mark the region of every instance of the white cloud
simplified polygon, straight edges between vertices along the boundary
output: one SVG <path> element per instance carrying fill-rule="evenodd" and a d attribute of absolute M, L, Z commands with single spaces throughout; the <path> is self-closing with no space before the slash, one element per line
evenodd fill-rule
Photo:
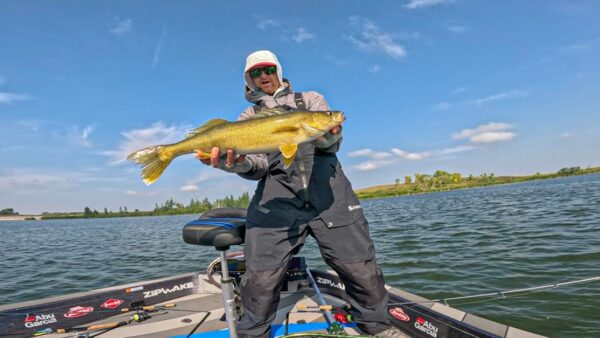
<path fill-rule="evenodd" d="M 351 25 L 354 29 L 358 29 L 358 34 L 346 36 L 346 39 L 360 49 L 370 52 L 374 52 L 383 53 L 393 58 L 398 59 L 404 58 L 407 54 L 405 47 L 395 41 L 395 38 L 390 34 L 383 31 L 371 21 L 355 16 L 350 18 Z"/>
<path fill-rule="evenodd" d="M 432 108 L 435 110 L 447 110 L 451 108 L 453 106 L 452 103 L 446 102 L 442 102 L 437 104 Z"/>
<path fill-rule="evenodd" d="M 191 126 L 187 125 L 173 126 L 167 126 L 162 122 L 156 122 L 150 128 L 137 129 L 126 131 L 121 133 L 125 139 L 122 141 L 117 150 L 103 152 L 103 155 L 110 156 L 112 159 L 114 165 L 125 161 L 128 155 L 133 152 L 149 146 L 174 143 L 183 139 L 187 131 L 191 129 Z"/>
<path fill-rule="evenodd" d="M 445 0 L 411 0 L 406 4 L 405 3 L 404 7 L 411 10 L 422 8 L 429 7 L 441 4 L 447 4 L 452 2 L 453 1 Z"/>
<path fill-rule="evenodd" d="M 392 154 L 385 152 L 378 152 L 371 150 L 373 149 L 366 148 L 362 149 L 351 152 L 348 155 L 351 157 L 367 157 L 373 160 L 379 160 L 391 157 L 393 155 Z"/>
<path fill-rule="evenodd" d="M 27 171 L 25 172 L 14 172 L 9 175 L 4 176 L 0 176 L 0 190 L 4 191 L 15 190 L 31 190 L 49 188 L 64 190 L 66 188 L 73 185 L 73 182 L 68 177 L 61 175 L 47 174 L 36 172 Z"/>
<path fill-rule="evenodd" d="M 389 152 L 375 151 L 369 148 L 361 149 L 349 153 L 348 156 L 353 157 L 366 157 L 368 160 L 354 166 L 354 168 L 360 171 L 366 171 L 373 170 L 396 163 L 400 159 L 414 161 L 422 160 L 432 155 L 432 152 L 421 152 L 417 153 L 411 152 L 407 152 L 397 148 L 392 148 Z"/>
<path fill-rule="evenodd" d="M 369 71 L 373 73 L 378 73 L 380 71 L 382 67 L 378 64 L 375 64 L 369 67 Z"/>
<path fill-rule="evenodd" d="M 360 171 L 371 171 L 388 165 L 394 162 L 390 161 L 366 161 L 364 162 L 363 162 L 353 166 L 356 169 Z"/>
<path fill-rule="evenodd" d="M 473 137 L 473 136 L 489 132 L 501 131 L 512 128 L 512 125 L 506 123 L 500 122 L 491 122 L 485 125 L 481 125 L 473 129 L 464 129 L 457 133 L 452 134 L 452 139 L 463 139 Z"/>
<path fill-rule="evenodd" d="M 106 177 L 99 176 L 98 173 L 79 171 L 59 171 L 53 172 L 36 168 L 15 168 L 0 174 L 0 191 L 11 191 L 17 193 L 36 193 L 42 191 L 65 191 L 77 186 L 87 185 L 91 182 L 121 182 L 124 178 Z"/>
<path fill-rule="evenodd" d="M 469 101 L 469 103 L 478 105 L 482 105 L 491 102 L 506 99 L 520 98 L 529 96 L 529 93 L 525 91 L 519 90 L 512 90 L 514 91 L 510 91 L 496 94 L 492 95 L 482 98 Z"/>
<path fill-rule="evenodd" d="M 359 149 L 348 153 L 348 156 L 357 158 L 362 157 L 368 159 L 353 166 L 353 168 L 359 171 L 372 171 L 387 166 L 397 164 L 404 160 L 411 161 L 420 161 L 431 158 L 439 158 L 476 149 L 482 144 L 512 140 L 517 134 L 507 130 L 514 127 L 506 123 L 500 123 L 492 122 L 473 129 L 466 129 L 452 135 L 452 139 L 468 139 L 471 144 L 465 144 L 454 147 L 420 152 L 413 152 L 407 151 L 397 148 L 391 148 L 389 152 L 376 151 L 370 148 Z"/>
<path fill-rule="evenodd" d="M 568 139 L 573 137 L 574 135 L 573 133 L 567 132 L 563 132 L 560 136 L 561 139 Z"/>
<path fill-rule="evenodd" d="M 62 133 L 57 133 L 58 138 L 66 137 L 69 143 L 77 146 L 88 147 L 92 146 L 91 142 L 89 138 L 93 131 L 95 126 L 85 126 L 82 131 L 78 126 L 71 126 L 64 137 Z"/>
<path fill-rule="evenodd" d="M 30 100 L 33 98 L 32 97 L 26 94 L 17 94 L 4 92 L 0 92 L 0 104 L 10 104 L 17 101 L 23 101 Z"/>
<path fill-rule="evenodd" d="M 467 32 L 468 28 L 466 26 L 459 24 L 449 24 L 447 27 L 447 29 L 451 32 L 455 34 L 461 34 Z"/>
<path fill-rule="evenodd" d="M 299 27 L 301 28 L 296 29 L 294 34 L 291 39 L 300 44 L 305 41 L 308 40 L 313 40 L 315 39 L 315 35 L 311 33 L 310 33 L 303 27 Z"/>
<path fill-rule="evenodd" d="M 265 19 L 265 20 L 260 21 L 257 25 L 258 28 L 264 31 L 266 31 L 269 26 L 273 26 L 275 27 L 280 26 L 280 23 L 277 21 L 269 19 Z"/>
<path fill-rule="evenodd" d="M 437 155 L 448 155 L 463 152 L 469 151 L 477 148 L 473 147 L 475 146 L 467 145 L 464 145 L 455 147 L 451 148 L 448 148 L 437 151 L 436 152 Z"/>
<path fill-rule="evenodd" d="M 473 105 L 481 106 L 493 102 L 503 100 L 521 98 L 530 96 L 530 91 L 518 90 L 512 90 L 491 95 L 481 98 L 464 101 L 456 102 L 446 102 L 448 101 L 441 102 L 433 106 L 433 110 L 447 110 L 458 106 Z M 465 87 L 459 87 L 451 92 L 451 95 L 455 95 L 463 92 L 468 89 Z"/>
<path fill-rule="evenodd" d="M 586 50 L 591 48 L 600 43 L 600 37 L 597 37 L 589 40 L 576 43 L 564 47 L 565 49 L 571 51 Z"/>
<path fill-rule="evenodd" d="M 338 66 L 342 66 L 348 64 L 348 62 L 344 60 L 338 58 L 332 55 L 329 54 L 325 56 L 325 58 L 326 60 Z"/>
<path fill-rule="evenodd" d="M 501 122 L 491 122 L 485 125 L 481 125 L 473 129 L 465 129 L 457 133 L 452 134 L 452 139 L 468 139 L 472 143 L 491 143 L 495 142 L 512 140 L 517 134 L 506 130 L 514 128 L 509 124 Z"/>
<path fill-rule="evenodd" d="M 430 156 L 432 154 L 429 152 L 423 152 L 417 153 L 407 152 L 397 148 L 393 148 L 392 147 L 391 152 L 400 158 L 408 160 L 421 160 L 425 158 Z"/>
<path fill-rule="evenodd" d="M 373 152 L 374 151 L 368 148 L 364 148 L 366 149 L 362 149 L 350 152 L 348 155 L 348 156 L 353 157 L 367 156 Z"/>
<path fill-rule="evenodd" d="M 159 61 L 162 50 L 163 43 L 166 35 L 166 27 L 167 26 L 163 25 L 160 37 L 155 48 L 153 56 L 151 69 L 155 69 Z"/>
<path fill-rule="evenodd" d="M 181 187 L 180 190 L 184 192 L 189 192 L 198 191 L 199 189 L 197 185 L 189 184 Z"/>
<path fill-rule="evenodd" d="M 504 132 L 489 132 L 476 135 L 470 138 L 470 141 L 474 143 L 491 143 L 495 142 L 512 140 L 516 135 L 516 133 L 503 131 Z"/>
<path fill-rule="evenodd" d="M 133 197 L 133 196 L 140 197 L 152 197 L 161 196 L 161 194 L 164 194 L 164 191 L 162 192 L 158 190 L 151 190 L 143 191 L 129 190 L 124 191 L 125 195 Z"/>
<path fill-rule="evenodd" d="M 128 18 L 117 23 L 116 26 L 111 29 L 110 28 L 110 33 L 114 34 L 118 36 L 124 36 L 133 32 L 133 24 L 132 19 Z"/>
<path fill-rule="evenodd" d="M 554 48 L 552 52 L 541 60 L 540 59 L 540 63 L 544 63 L 573 53 L 584 52 L 594 47 L 598 44 L 600 44 L 600 36 L 598 36 L 593 38 L 586 41 L 582 41 L 570 44 L 571 45 L 565 45 Z"/>
<path fill-rule="evenodd" d="M 450 95 L 456 95 L 464 92 L 468 90 L 468 88 L 463 86 L 460 86 L 451 91 Z"/>
<path fill-rule="evenodd" d="M 216 170 L 208 166 L 206 168 L 210 170 L 201 170 L 197 176 L 187 180 L 186 185 L 199 185 L 200 183 L 232 177 L 233 175 L 222 170 Z"/>

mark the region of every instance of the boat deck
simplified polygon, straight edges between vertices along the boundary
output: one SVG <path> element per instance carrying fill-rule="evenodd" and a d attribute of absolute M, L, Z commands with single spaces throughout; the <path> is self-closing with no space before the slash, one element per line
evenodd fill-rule
<path fill-rule="evenodd" d="M 142 338 L 186 337 L 191 334 L 191 337 L 229 337 L 224 316 L 221 294 L 211 293 L 209 294 L 195 294 L 183 297 L 160 305 L 176 303 L 175 307 L 157 311 L 151 314 L 152 317 L 142 322 L 133 322 L 129 324 L 102 332 L 102 330 L 89 336 L 108 338 Z M 277 317 L 274 323 L 274 327 L 276 335 L 284 334 L 284 323 L 286 314 L 290 311 L 288 328 L 292 334 L 297 328 L 295 324 L 312 323 L 316 325 L 308 325 L 318 332 L 325 333 L 324 328 L 326 324 L 323 315 L 319 312 L 297 310 L 298 305 L 311 308 L 317 306 L 315 299 L 295 292 L 283 292 Z M 90 325 L 104 324 L 130 320 L 131 313 L 124 313 L 110 318 L 92 323 Z M 54 333 L 46 336 L 59 338 L 78 337 L 76 332 L 61 333 Z M 351 327 L 346 327 L 346 332 L 350 335 L 359 335 L 359 333 Z M 327 297 L 332 303 L 337 301 L 331 297 Z M 303 332 L 306 332 L 307 325 L 303 325 Z"/>

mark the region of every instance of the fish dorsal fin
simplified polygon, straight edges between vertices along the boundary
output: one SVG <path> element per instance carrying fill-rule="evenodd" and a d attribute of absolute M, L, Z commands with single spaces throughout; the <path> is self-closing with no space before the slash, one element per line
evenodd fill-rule
<path fill-rule="evenodd" d="M 290 143 L 292 144 L 282 144 L 278 147 L 281 152 L 283 157 L 284 167 L 286 170 L 293 162 L 297 151 L 298 145 L 299 144 L 294 143 Z"/>
<path fill-rule="evenodd" d="M 192 137 L 209 129 L 222 124 L 229 123 L 231 123 L 229 121 L 222 119 L 211 119 L 201 126 L 193 130 L 186 134 L 187 139 L 188 138 Z"/>
<path fill-rule="evenodd" d="M 271 116 L 285 114 L 290 112 L 280 107 L 276 107 L 274 108 L 266 109 L 262 109 L 258 111 L 256 111 L 252 118 L 257 118 Z"/>

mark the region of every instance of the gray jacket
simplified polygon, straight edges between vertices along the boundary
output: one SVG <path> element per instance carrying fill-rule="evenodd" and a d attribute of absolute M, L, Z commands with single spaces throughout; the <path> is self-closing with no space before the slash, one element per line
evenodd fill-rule
<path fill-rule="evenodd" d="M 351 184 L 343 172 L 336 154 L 342 139 L 325 149 L 316 148 L 312 143 L 300 144 L 293 164 L 284 170 L 280 151 L 268 154 L 247 155 L 253 165 L 249 173 L 239 174 L 242 178 L 259 181 L 255 194 L 248 208 L 248 221 L 255 226 L 270 227 L 280 227 L 293 224 L 301 210 L 314 210 L 327 227 L 336 227 L 351 224 L 364 218 L 360 204 L 352 189 Z M 297 109 L 291 84 L 285 80 L 283 89 L 270 96 L 260 92 L 247 91 L 246 96 L 249 101 L 256 104 L 243 111 L 238 120 L 242 120 L 252 117 L 256 111 L 265 108 L 283 107 L 291 111 Z M 322 95 L 316 92 L 302 92 L 302 98 L 308 111 L 331 110 Z"/>

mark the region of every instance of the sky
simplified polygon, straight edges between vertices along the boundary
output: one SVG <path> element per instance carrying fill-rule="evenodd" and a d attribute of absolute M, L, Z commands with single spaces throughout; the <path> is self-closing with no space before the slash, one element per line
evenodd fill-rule
<path fill-rule="evenodd" d="M 487 1 L 479 0 L 317 1 L 60 1 L 0 0 L 0 209 L 12 208 L 24 215 L 52 211 L 83 211 L 84 207 L 100 210 L 136 209 L 148 210 L 170 198 L 186 204 L 193 198 L 212 200 L 255 190 L 255 182 L 202 165 L 192 155 L 177 157 L 157 182 L 147 187 L 140 178 L 140 168 L 126 161 L 127 154 L 145 146 L 178 142 L 188 131 L 215 117 L 233 120 L 249 105 L 243 94 L 243 68 L 247 54 L 267 48 L 279 57 L 284 75 L 296 91 L 319 91 L 333 109 L 346 112 L 342 145 L 338 156 L 355 189 L 404 180 L 405 176 L 442 170 L 470 174 L 521 175 L 555 171 L 568 166 L 600 166 L 600 1 Z"/>

